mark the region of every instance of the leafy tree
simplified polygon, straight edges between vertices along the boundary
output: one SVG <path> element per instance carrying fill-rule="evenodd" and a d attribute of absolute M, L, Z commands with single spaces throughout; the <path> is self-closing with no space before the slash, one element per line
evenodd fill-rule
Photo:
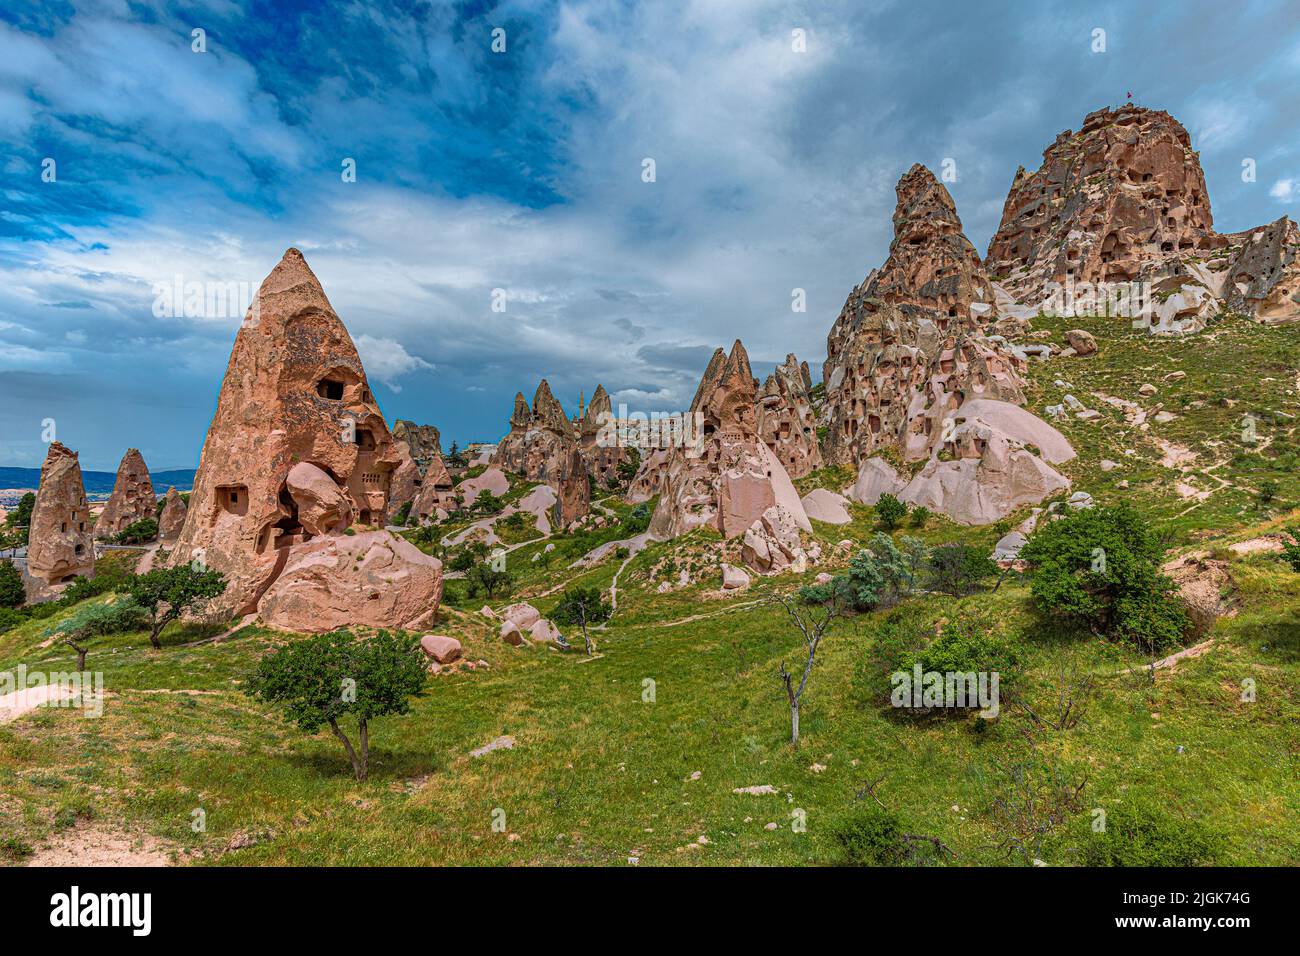
<path fill-rule="evenodd" d="M 605 598 L 604 592 L 595 587 L 578 587 L 567 588 L 550 617 L 552 621 L 564 625 L 581 626 L 587 655 L 594 653 L 594 645 L 588 633 L 588 626 L 608 621 L 613 613 L 613 607 Z"/>
<path fill-rule="evenodd" d="M 875 513 L 879 527 L 887 532 L 897 529 L 907 515 L 908 511 L 907 506 L 892 494 L 884 493 L 880 497 L 875 506 Z"/>
<path fill-rule="evenodd" d="M 624 485 L 630 485 L 639 470 L 642 460 L 642 455 L 638 448 L 629 446 L 625 450 L 624 456 L 616 468 L 617 479 Z"/>
<path fill-rule="evenodd" d="M 157 537 L 159 525 L 154 518 L 144 518 L 130 524 L 113 537 L 113 542 L 120 544 L 137 544 L 147 542 Z"/>
<path fill-rule="evenodd" d="M 53 636 L 77 652 L 77 671 L 84 671 L 89 642 L 95 638 L 105 635 L 136 630 L 145 626 L 147 622 L 147 613 L 131 598 L 127 597 L 110 602 L 85 605 L 54 627 L 46 630 L 45 637 Z"/>
<path fill-rule="evenodd" d="M 182 564 L 175 567 L 158 569 L 130 578 L 125 584 L 125 590 L 148 615 L 150 632 L 149 639 L 154 649 L 162 649 L 160 635 L 166 625 L 188 611 L 223 593 L 227 587 L 223 573 L 210 569 L 197 570 L 191 564 Z"/>
<path fill-rule="evenodd" d="M 652 512 L 648 503 L 643 502 L 635 506 L 627 516 L 622 519 L 621 524 L 624 531 L 630 536 L 634 536 L 647 530 L 652 517 Z"/>
<path fill-rule="evenodd" d="M 487 557 L 489 553 L 489 547 L 483 541 L 471 541 L 465 545 L 452 556 L 447 565 L 449 570 L 457 572 L 468 572 L 474 568 L 476 564 L 482 563 Z"/>
<path fill-rule="evenodd" d="M 931 552 L 929 564 L 931 576 L 930 589 L 959 597 L 968 595 L 977 590 L 982 582 L 997 573 L 999 567 L 989 556 L 986 550 L 965 544 L 951 543 L 936 548 Z"/>
<path fill-rule="evenodd" d="M 1180 643 L 1190 622 L 1172 581 L 1159 570 L 1165 547 L 1141 517 L 1126 504 L 1116 507 L 1083 509 L 1039 527 L 1019 554 L 1032 568 L 1031 594 L 1038 608 L 1049 617 L 1090 628 L 1094 633 L 1127 641 L 1153 653 Z"/>
<path fill-rule="evenodd" d="M 469 587 L 469 595 L 472 597 L 482 592 L 489 600 L 499 593 L 508 594 L 514 582 L 513 576 L 503 569 L 498 570 L 489 562 L 481 562 L 471 568 L 466 577 Z"/>
<path fill-rule="evenodd" d="M 25 601 L 25 593 L 21 573 L 11 560 L 0 560 L 0 608 L 17 608 Z"/>
<path fill-rule="evenodd" d="M 23 495 L 15 509 L 6 516 L 6 525 L 12 528 L 26 529 L 30 527 L 31 518 L 35 503 L 35 493 L 28 492 Z"/>
<path fill-rule="evenodd" d="M 910 523 L 911 527 L 916 528 L 923 528 L 926 524 L 932 515 L 931 511 L 927 508 L 923 506 L 918 506 L 911 512 Z"/>
<path fill-rule="evenodd" d="M 467 460 L 457 444 L 454 440 L 445 462 L 450 466 L 459 468 L 467 465 Z"/>
<path fill-rule="evenodd" d="M 826 584 L 802 588 L 799 595 L 805 603 L 818 604 L 833 600 L 848 610 L 861 612 L 896 603 L 900 595 L 911 592 L 915 584 L 917 571 L 924 560 L 924 544 L 913 538 L 903 538 L 905 550 L 901 550 L 887 534 L 877 533 L 868 548 L 851 559 L 847 573 L 836 577 Z"/>
<path fill-rule="evenodd" d="M 355 640 L 350 633 L 341 631 L 293 641 L 262 658 L 244 689 L 252 697 L 277 706 L 287 718 L 311 735 L 327 724 L 348 753 L 356 779 L 363 782 L 368 776 L 369 745 L 369 721 L 382 716 L 408 714 L 411 698 L 420 694 L 427 681 L 426 665 L 416 639 L 382 631 L 366 640 Z M 357 722 L 358 747 L 354 747 L 339 722 L 350 714 Z"/>
<path fill-rule="evenodd" d="M 504 508 L 504 501 L 488 489 L 483 489 L 476 496 L 470 510 L 474 513 L 485 515 L 495 515 Z"/>

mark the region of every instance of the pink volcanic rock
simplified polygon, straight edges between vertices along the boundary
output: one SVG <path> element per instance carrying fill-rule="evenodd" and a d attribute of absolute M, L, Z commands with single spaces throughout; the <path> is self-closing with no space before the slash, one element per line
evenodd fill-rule
<path fill-rule="evenodd" d="M 496 467 L 489 467 L 482 474 L 475 478 L 468 479 L 455 488 L 463 497 L 463 504 L 467 507 L 473 504 L 480 493 L 486 490 L 499 497 L 507 493 L 509 489 L 509 480 L 502 470 Z"/>
<path fill-rule="evenodd" d="M 462 653 L 462 645 L 460 641 L 447 636 L 437 635 L 426 635 L 421 638 L 421 647 L 425 654 L 440 664 L 447 664 L 460 658 Z"/>
<path fill-rule="evenodd" d="M 540 618 L 540 612 L 530 604 L 522 602 L 510 605 L 503 610 L 501 615 L 504 620 L 512 622 L 520 629 L 527 630 Z"/>
<path fill-rule="evenodd" d="M 146 465 L 138 449 L 129 448 L 121 460 L 112 493 L 94 526 L 95 537 L 110 538 L 137 521 L 154 518 L 156 513 L 156 497 Z"/>
<path fill-rule="evenodd" d="M 173 541 L 180 533 L 183 527 L 187 511 L 187 507 L 184 500 L 174 487 L 169 487 L 164 499 L 164 503 L 159 519 L 159 536 L 162 541 Z"/>
<path fill-rule="evenodd" d="M 295 631 L 324 632 L 355 625 L 379 627 L 416 627 L 436 610 L 442 594 L 442 563 L 385 530 L 354 534 L 316 537 L 291 549 L 286 564 L 259 602 L 260 615 L 269 624 Z"/>
<path fill-rule="evenodd" d="M 307 462 L 300 462 L 291 468 L 286 478 L 286 489 L 297 506 L 299 523 L 308 534 L 317 535 L 341 532 L 351 524 L 352 513 L 350 503 L 334 480 L 320 468 Z"/>
<path fill-rule="evenodd" d="M 850 495 L 853 500 L 861 504 L 873 506 L 877 503 L 881 495 L 888 493 L 896 496 L 908 484 L 888 462 L 881 458 L 873 457 L 863 461 L 859 467 L 857 479 Z"/>
<path fill-rule="evenodd" d="M 537 642 L 564 645 L 565 641 L 561 633 L 555 625 L 548 619 L 540 619 L 531 625 L 529 632 L 530 639 Z"/>
<path fill-rule="evenodd" d="M 94 546 L 90 516 L 77 454 L 56 441 L 51 443 L 41 470 L 41 477 L 31 518 L 28 541 L 27 570 L 30 576 L 46 584 L 55 584 L 94 572 Z"/>

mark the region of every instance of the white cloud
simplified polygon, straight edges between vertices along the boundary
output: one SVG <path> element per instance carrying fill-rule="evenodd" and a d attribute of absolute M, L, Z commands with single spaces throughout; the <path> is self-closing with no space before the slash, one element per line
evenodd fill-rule
<path fill-rule="evenodd" d="M 1295 179 L 1289 178 L 1279 180 L 1273 184 L 1269 191 L 1270 196 L 1282 202 L 1289 202 L 1300 196 L 1300 186 Z"/>
<path fill-rule="evenodd" d="M 376 378 L 387 385 L 395 392 L 400 392 L 401 388 L 395 380 L 419 369 L 432 370 L 434 366 L 421 358 L 412 355 L 396 340 L 388 338 L 378 338 L 363 334 L 358 336 L 354 340 L 367 374 Z"/>

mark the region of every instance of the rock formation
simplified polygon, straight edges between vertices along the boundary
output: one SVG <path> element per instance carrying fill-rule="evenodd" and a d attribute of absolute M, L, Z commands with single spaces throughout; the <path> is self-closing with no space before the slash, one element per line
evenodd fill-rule
<path fill-rule="evenodd" d="M 517 394 L 509 433 L 499 444 L 492 458 L 493 464 L 533 481 L 547 483 L 557 494 L 554 525 L 562 527 L 587 514 L 590 506 L 590 488 L 586 461 L 579 446 L 576 429 L 552 394 L 548 383 L 544 378 L 537 387 L 531 410 L 521 394 Z"/>
<path fill-rule="evenodd" d="M 765 382 L 757 397 L 757 427 L 760 438 L 783 464 L 791 478 L 799 478 L 823 466 L 810 394 L 811 384 L 807 363 L 800 364 L 794 354 L 789 354 L 784 364 L 778 366 Z"/>
<path fill-rule="evenodd" d="M 390 483 L 401 458 L 371 392 L 353 341 L 300 252 L 290 248 L 262 285 L 238 333 L 203 450 L 184 526 L 171 558 L 174 565 L 198 559 L 227 575 L 228 588 L 216 606 L 233 614 L 261 610 L 282 627 L 315 631 L 323 620 L 401 627 L 417 602 L 421 612 L 434 610 L 441 590 L 441 568 L 437 560 L 419 558 L 385 531 L 351 537 L 341 534 L 351 524 L 382 527 L 387 514 Z M 373 567 L 377 580 L 402 580 L 409 597 L 372 597 L 373 589 L 353 585 L 357 576 Z M 295 583 L 328 565 L 342 576 L 336 587 Z M 260 608 L 266 594 L 292 568 L 295 575 L 276 589 L 274 607 Z M 358 568 L 344 567 L 344 556 L 364 558 Z M 321 603 L 287 597 L 291 589 L 295 595 L 314 595 Z"/>
<path fill-rule="evenodd" d="M 411 515 L 423 522 L 436 516 L 438 511 L 449 512 L 455 508 L 456 498 L 452 479 L 441 456 L 438 455 L 429 460 L 426 470 L 420 480 L 419 489 L 412 506 Z"/>
<path fill-rule="evenodd" d="M 391 430 L 393 440 L 406 442 L 410 453 L 422 476 L 435 458 L 441 459 L 442 453 L 439 429 L 431 425 L 418 425 L 408 420 L 397 419 Z"/>
<path fill-rule="evenodd" d="M 155 517 L 157 500 L 146 465 L 138 449 L 129 448 L 121 460 L 112 493 L 94 526 L 94 534 L 97 538 L 108 539 L 121 532 L 128 526 L 143 519 Z"/>
<path fill-rule="evenodd" d="M 1023 402 L 1022 359 L 982 331 L 997 320 L 996 295 L 966 239 L 948 191 L 923 167 L 915 166 L 900 180 L 889 259 L 850 295 L 828 338 L 828 357 L 825 364 L 827 437 L 822 450 L 829 463 L 860 466 L 853 498 L 871 505 L 886 491 L 966 523 L 992 522 L 1015 508 L 1038 500 L 1070 483 L 1035 454 L 1049 444 L 1058 463 L 1074 455 L 1056 430 L 1016 406 Z M 904 479 L 886 459 L 904 463 L 925 462 L 915 479 Z M 920 289 L 909 289 L 907 282 L 921 282 Z"/>
<path fill-rule="evenodd" d="M 91 521 L 77 454 L 56 441 L 50 444 L 43 467 L 30 522 L 27 557 L 27 574 L 41 584 L 58 584 L 80 576 L 92 575 L 94 570 L 94 547 Z"/>
<path fill-rule="evenodd" d="M 589 403 L 576 423 L 579 443 L 588 472 L 597 485 L 607 488 L 619 486 L 618 468 L 628 457 L 630 451 L 609 437 L 617 432 L 611 401 L 603 386 L 598 383 Z"/>
<path fill-rule="evenodd" d="M 168 541 L 176 539 L 180 534 L 183 527 L 187 511 L 187 506 L 184 500 L 174 487 L 169 487 L 164 499 L 163 507 L 158 519 L 159 525 L 159 536 L 161 540 Z"/>
<path fill-rule="evenodd" d="M 782 505 L 798 527 L 811 532 L 811 525 L 785 468 L 758 435 L 755 383 L 744 346 L 737 340 L 729 355 L 720 348 L 714 353 L 689 410 L 702 416 L 701 444 L 666 449 L 660 498 L 649 529 L 654 538 L 668 539 L 702 526 L 712 527 L 729 539 L 745 533 L 772 505 Z"/>
<path fill-rule="evenodd" d="M 1235 234 L 1216 234 L 1203 172 L 1186 129 L 1168 113 L 1127 104 L 1114 110 L 1103 108 L 1087 115 L 1079 132 L 1064 130 L 1044 152 L 1042 166 L 1032 174 L 1018 168 L 1005 204 L 1000 227 L 990 243 L 986 266 L 1010 295 L 1029 306 L 1063 314 L 1109 314 L 1146 322 L 1154 332 L 1193 332 L 1224 307 L 1274 321 L 1300 318 L 1300 266 L 1295 226 L 1286 217 L 1266 227 Z"/>

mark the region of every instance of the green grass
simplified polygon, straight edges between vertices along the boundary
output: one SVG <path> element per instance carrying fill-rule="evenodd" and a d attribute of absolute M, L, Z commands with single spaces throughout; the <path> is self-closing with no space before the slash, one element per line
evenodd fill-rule
<path fill-rule="evenodd" d="M 18 863 L 60 829 L 101 824 L 160 837 L 196 864 L 496 864 L 789 865 L 836 862 L 836 823 L 872 791 L 912 832 L 936 837 L 952 851 L 951 865 L 1078 862 L 1092 812 L 1141 804 L 1204 825 L 1221 839 L 1221 865 L 1297 865 L 1300 853 L 1300 578 L 1272 555 L 1234 557 L 1225 545 L 1299 520 L 1300 476 L 1292 465 L 1299 327 L 1267 328 L 1230 317 L 1190 339 L 1155 340 L 1110 321 L 1044 318 L 1037 325 L 1055 333 L 1081 325 L 1098 337 L 1099 356 L 1030 364 L 1029 404 L 1038 411 L 1068 390 L 1104 414 L 1101 422 L 1060 422 L 1081 456 L 1062 468 L 1103 503 L 1127 500 L 1169 531 L 1176 546 L 1195 544 L 1229 560 L 1237 613 L 1217 623 L 1214 649 L 1152 679 L 1133 650 L 1066 631 L 1039 618 L 1019 577 L 965 599 L 917 596 L 907 609 L 928 632 L 944 617 L 976 615 L 1014 641 L 1027 660 L 1021 699 L 1038 714 L 1049 712 L 1069 674 L 1091 674 L 1097 690 L 1076 727 L 1046 730 L 1014 701 L 992 722 L 970 717 L 908 719 L 872 700 L 860 675 L 882 613 L 841 620 L 825 641 L 803 702 L 801 747 L 793 749 L 777 665 L 799 665 L 801 642 L 780 609 L 763 600 L 845 565 L 833 546 L 845 537 L 861 546 L 876 532 L 874 510 L 852 505 L 850 525 L 813 527 L 828 558 L 804 575 L 761 579 L 736 597 L 719 597 L 719 561 L 736 561 L 739 545 L 704 531 L 646 548 L 622 569 L 617 616 L 597 634 L 598 657 L 505 645 L 452 580 L 436 631 L 461 638 L 467 659 L 488 665 L 434 676 L 408 717 L 382 719 L 372 727 L 371 780 L 357 784 L 339 744 L 328 733 L 307 737 L 240 693 L 241 682 L 259 657 L 290 636 L 250 628 L 218 644 L 198 643 L 224 626 L 170 628 L 158 653 L 139 632 L 99 640 L 89 656 L 111 696 L 98 720 L 62 708 L 36 711 L 0 728 L 0 862 Z M 509 555 L 516 590 L 493 607 L 526 598 L 548 613 L 568 585 L 608 588 L 623 560 L 613 555 L 592 568 L 572 569 L 572 562 L 600 543 L 627 536 L 617 523 L 608 528 L 527 543 Z M 1063 820 L 1020 853 L 1007 844 L 1013 830 L 998 811 L 1025 766 L 1036 781 L 1048 766 L 1081 792 Z M 69 669 L 73 658 L 66 646 L 39 646 L 68 609 L 0 635 L 0 668 Z M 1138 401 L 1137 387 L 1149 380 L 1177 419 L 1141 432 L 1092 392 Z M 990 546 L 1021 514 L 997 527 L 963 528 L 937 516 L 894 534 Z M 1199 456 L 1189 475 L 1162 468 L 1153 436 L 1185 444 Z M 1262 450 L 1243 447 L 1233 426 L 1247 410 L 1259 416 Z M 800 480 L 800 489 L 844 486 L 852 473 L 829 468 Z M 1204 503 L 1179 498 L 1172 484 L 1189 478 L 1217 489 Z M 468 752 L 507 733 L 517 746 L 475 759 Z M 1265 476 L 1279 482 L 1279 501 L 1262 505 L 1255 490 Z M 766 784 L 776 795 L 734 794 L 733 789 Z M 621 519 L 630 508 L 607 498 L 601 503 Z M 684 569 L 691 583 L 659 594 Z M 204 833 L 190 827 L 197 808 L 207 815 Z M 1119 471 L 1101 472 L 1103 457 L 1123 463 Z M 804 833 L 791 827 L 795 810 L 808 822 Z M 505 832 L 492 830 L 497 809 L 505 813 Z M 1241 699 L 1247 681 L 1254 681 L 1255 701 Z"/>

